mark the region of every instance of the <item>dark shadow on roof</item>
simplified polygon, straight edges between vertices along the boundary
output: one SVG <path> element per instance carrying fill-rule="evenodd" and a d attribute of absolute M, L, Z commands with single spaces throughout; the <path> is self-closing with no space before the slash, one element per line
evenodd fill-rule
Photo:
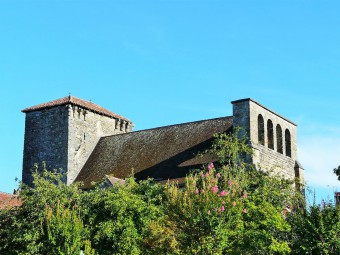
<path fill-rule="evenodd" d="M 232 117 L 219 118 L 162 127 L 123 134 L 104 137 L 100 139 L 91 155 L 75 180 L 84 182 L 84 188 L 90 188 L 92 182 L 98 182 L 103 179 L 105 175 L 110 175 L 120 178 L 125 178 L 130 175 L 133 171 L 137 179 L 145 179 L 149 177 L 160 180 L 181 178 L 188 174 L 191 169 L 200 168 L 202 164 L 211 162 L 215 160 L 212 155 L 197 156 L 197 153 L 205 150 L 209 148 L 213 139 L 213 134 L 226 132 L 230 130 L 232 126 Z"/>

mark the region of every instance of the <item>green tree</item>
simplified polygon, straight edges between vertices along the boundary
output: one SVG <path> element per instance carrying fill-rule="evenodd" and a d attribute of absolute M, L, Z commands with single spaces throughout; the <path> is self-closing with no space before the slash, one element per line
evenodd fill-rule
<path fill-rule="evenodd" d="M 340 181 L 340 166 L 338 166 L 338 167 L 333 169 L 334 174 L 336 174 L 339 181 Z"/>
<path fill-rule="evenodd" d="M 83 191 L 78 184 L 68 186 L 61 181 L 61 175 L 44 169 L 34 174 L 34 188 L 22 185 L 20 196 L 23 205 L 4 210 L 0 208 L 0 254 L 12 255 L 59 254 L 79 254 L 80 249 L 84 250 L 86 255 L 137 254 L 205 254 L 340 254 L 340 209 L 329 203 L 307 206 L 302 196 L 296 192 L 291 181 L 275 177 L 273 174 L 256 170 L 252 165 L 247 163 L 252 151 L 247 144 L 247 140 L 231 134 L 218 135 L 209 153 L 217 156 L 218 161 L 188 176 L 184 188 L 179 188 L 175 183 L 162 186 L 149 180 L 136 183 L 133 178 L 128 178 L 125 184 L 118 184 L 106 189 L 99 188 Z"/>
<path fill-rule="evenodd" d="M 23 185 L 21 186 L 20 197 L 22 204 L 20 207 L 14 207 L 10 210 L 6 210 L 0 211 L 0 254 L 25 254 L 30 255 L 39 254 L 64 254 L 55 252 L 53 242 L 56 238 L 55 233 L 63 228 L 67 229 L 67 226 L 61 226 L 63 221 L 57 222 L 57 219 L 61 220 L 59 213 L 64 215 L 68 212 L 70 217 L 75 215 L 72 209 L 76 205 L 81 203 L 82 191 L 75 185 L 67 186 L 61 180 L 61 175 L 57 173 L 47 171 L 44 167 L 40 171 L 37 166 L 34 175 L 34 188 Z M 69 233 L 61 231 L 58 238 L 62 238 L 66 240 Z M 51 214 L 50 210 L 55 209 L 56 204 L 60 206 L 59 210 L 53 211 L 57 215 Z M 87 237 L 82 235 L 81 240 L 85 241 Z M 75 234 L 71 234 L 74 241 L 76 239 Z M 63 212 L 60 207 L 65 208 Z M 64 238 L 62 234 L 65 234 Z"/>
<path fill-rule="evenodd" d="M 286 254 L 290 252 L 289 244 L 287 238 L 290 228 L 289 224 L 285 220 L 282 214 L 282 210 L 290 200 L 294 193 L 292 186 L 288 181 L 272 177 L 267 174 L 255 170 L 252 165 L 248 164 L 244 160 L 251 151 L 245 140 L 231 134 L 224 134 L 217 137 L 211 152 L 220 158 L 219 167 L 209 163 L 207 169 L 187 177 L 185 188 L 181 189 L 171 184 L 166 187 L 165 216 L 159 221 L 151 226 L 150 233 L 151 242 L 158 245 L 158 249 L 164 254 L 254 254 L 255 250 L 257 254 Z M 163 234 L 169 234 L 165 238 Z"/>
<path fill-rule="evenodd" d="M 291 237 L 291 242 L 292 254 L 313 254 L 311 255 L 327 254 L 331 255 L 340 254 L 340 208 L 335 206 L 331 202 L 327 203 L 323 201 L 321 205 L 313 204 L 305 208 L 301 208 L 293 212 L 287 219 L 292 226 Z"/>
<path fill-rule="evenodd" d="M 164 196 L 164 187 L 147 181 L 137 184 L 132 177 L 126 181 L 126 185 L 118 185 L 105 189 L 98 188 L 84 192 L 76 185 L 68 186 L 61 181 L 62 175 L 57 173 L 36 169 L 34 176 L 34 188 L 22 185 L 21 194 L 22 206 L 0 211 L 0 254 L 25 254 L 29 255 L 40 254 L 79 254 L 82 248 L 86 255 L 95 254 L 148 254 L 148 246 L 145 241 L 150 221 L 156 221 L 163 213 L 161 203 Z"/>
<path fill-rule="evenodd" d="M 147 237 L 148 227 L 151 222 L 156 220 L 163 215 L 161 203 L 163 196 L 163 187 L 157 184 L 153 184 L 149 181 L 143 181 L 137 184 L 132 177 L 126 180 L 125 185 L 115 185 L 107 189 L 102 189 L 98 188 L 86 193 L 83 200 L 84 206 L 84 218 L 89 230 L 93 246 L 101 255 L 122 254 L 148 254 L 148 247 L 144 240 Z"/>
<path fill-rule="evenodd" d="M 49 254 L 54 255 L 68 255 L 79 254 L 81 250 L 86 250 L 86 255 L 93 255 L 94 251 L 91 247 L 91 242 L 88 240 L 84 240 L 86 236 L 88 236 L 86 227 L 85 227 L 81 218 L 81 213 L 79 208 L 76 204 L 71 208 L 66 208 L 58 202 L 56 205 L 50 206 L 46 206 L 45 224 L 46 226 L 49 243 Z"/>

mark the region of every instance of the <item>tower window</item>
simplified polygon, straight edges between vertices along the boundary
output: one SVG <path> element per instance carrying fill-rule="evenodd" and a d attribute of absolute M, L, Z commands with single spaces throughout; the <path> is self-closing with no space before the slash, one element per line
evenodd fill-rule
<path fill-rule="evenodd" d="M 280 125 L 278 124 L 276 127 L 276 132 L 277 148 L 277 152 L 278 152 L 282 154 L 283 154 L 283 144 L 282 133 L 282 129 Z"/>
<path fill-rule="evenodd" d="M 285 131 L 285 142 L 286 156 L 291 157 L 291 135 L 289 130 L 287 128 Z"/>
<path fill-rule="evenodd" d="M 258 143 L 262 145 L 264 145 L 265 141 L 264 140 L 265 137 L 264 132 L 264 120 L 262 115 L 260 113 L 258 116 Z"/>
<path fill-rule="evenodd" d="M 273 128 L 273 124 L 271 120 L 269 119 L 267 122 L 267 128 L 268 148 L 273 149 L 274 149 L 274 139 Z"/>

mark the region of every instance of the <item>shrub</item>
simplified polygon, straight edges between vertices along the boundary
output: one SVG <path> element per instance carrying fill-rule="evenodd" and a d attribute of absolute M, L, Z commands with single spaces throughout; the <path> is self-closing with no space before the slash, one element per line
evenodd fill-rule
<path fill-rule="evenodd" d="M 215 142 L 212 152 L 216 152 L 220 160 L 219 167 L 209 164 L 206 169 L 186 178 L 185 188 L 181 189 L 174 184 L 170 184 L 166 187 L 165 192 L 167 198 L 164 211 L 165 215 L 160 221 L 150 226 L 151 240 L 158 245 L 159 250 L 167 254 L 254 254 L 254 250 L 258 254 L 286 254 L 290 252 L 289 243 L 286 237 L 291 227 L 284 218 L 282 211 L 295 193 L 290 182 L 272 177 L 267 174 L 255 170 L 252 165 L 248 164 L 243 160 L 250 151 L 243 140 L 231 135 L 221 135 Z M 166 233 L 168 238 L 163 237 Z"/>

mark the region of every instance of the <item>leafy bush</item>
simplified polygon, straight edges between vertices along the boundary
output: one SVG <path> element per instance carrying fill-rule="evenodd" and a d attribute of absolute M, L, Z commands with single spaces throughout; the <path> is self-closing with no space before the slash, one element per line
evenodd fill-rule
<path fill-rule="evenodd" d="M 226 152 L 219 155 L 221 167 L 216 168 L 212 163 L 204 170 L 187 177 L 185 188 L 181 189 L 170 183 L 165 190 L 166 198 L 164 218 L 150 226 L 150 238 L 155 247 L 164 254 L 254 254 L 254 250 L 258 254 L 287 254 L 290 250 L 288 240 L 285 238 L 291 228 L 282 215 L 282 211 L 294 194 L 291 184 L 283 180 L 279 180 L 264 173 L 257 171 L 250 165 L 241 160 L 247 155 L 242 155 L 247 148 L 244 141 L 230 135 L 222 135 L 212 149 Z M 227 159 L 228 164 L 224 164 Z"/>
<path fill-rule="evenodd" d="M 67 227 L 74 224 L 77 219 L 76 214 L 74 211 L 75 205 L 80 204 L 82 192 L 76 185 L 68 186 L 61 181 L 61 175 L 53 172 L 50 172 L 45 169 L 39 172 L 37 167 L 34 177 L 34 188 L 22 185 L 20 193 L 22 204 L 20 207 L 15 207 L 9 210 L 0 210 L 0 254 L 28 254 L 32 255 L 36 254 L 70 254 L 65 252 L 61 248 L 59 253 L 54 250 L 61 242 L 56 240 L 62 235 L 64 240 L 70 238 L 74 240 L 78 239 L 83 240 L 85 236 L 79 237 L 74 236 L 79 232 L 74 232 L 79 225 L 73 227 L 67 231 Z M 73 220 L 66 225 L 66 221 L 60 221 L 65 220 L 61 215 L 65 216 L 68 212 L 69 220 Z M 58 231 L 60 232 L 59 237 L 55 237 Z M 64 249 L 71 249 L 69 247 Z"/>
<path fill-rule="evenodd" d="M 218 157 L 218 161 L 187 176 L 184 189 L 173 183 L 162 186 L 149 180 L 138 183 L 132 178 L 128 178 L 124 184 L 117 184 L 109 188 L 103 189 L 98 187 L 84 192 L 78 185 L 65 185 L 61 180 L 62 176 L 57 173 L 37 169 L 34 175 L 34 188 L 22 185 L 20 195 L 22 206 L 5 209 L 0 209 L 0 254 L 12 255 L 17 254 L 33 255 L 38 254 L 79 254 L 82 249 L 86 255 L 137 254 L 252 254 L 340 254 L 340 210 L 331 204 L 306 206 L 302 195 L 296 192 L 291 182 L 257 170 L 246 160 L 251 152 L 245 140 L 233 135 L 225 134 L 218 136 L 210 152 Z"/>
<path fill-rule="evenodd" d="M 161 205 L 163 194 L 163 187 L 158 185 L 153 185 L 148 181 L 144 181 L 138 184 L 131 177 L 126 181 L 126 185 L 116 185 L 108 189 L 96 189 L 85 193 L 84 200 L 84 206 L 86 213 L 85 217 L 93 245 L 99 254 L 147 254 L 147 247 L 144 242 L 147 235 L 148 227 L 151 222 L 161 217 L 163 213 Z"/>
<path fill-rule="evenodd" d="M 331 203 L 327 203 L 323 201 L 321 205 L 314 204 L 296 211 L 287 218 L 292 227 L 291 238 L 292 254 L 340 254 L 340 207 L 336 207 Z"/>

